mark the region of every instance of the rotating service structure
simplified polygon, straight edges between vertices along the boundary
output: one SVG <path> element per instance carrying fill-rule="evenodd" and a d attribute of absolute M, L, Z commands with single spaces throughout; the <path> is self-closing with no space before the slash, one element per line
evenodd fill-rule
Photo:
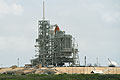
<path fill-rule="evenodd" d="M 43 20 L 38 21 L 38 38 L 36 39 L 36 43 L 35 48 L 36 48 L 35 52 L 36 52 L 35 58 L 31 59 L 31 63 L 33 66 L 42 65 L 42 67 L 47 67 L 51 65 L 54 66 L 64 66 L 67 62 L 69 65 L 70 66 L 78 66 L 80 65 L 79 62 L 78 48 L 76 47 L 77 45 L 75 41 L 75 38 L 72 37 L 72 35 L 66 34 L 65 31 L 60 30 L 59 26 L 57 24 L 53 25 L 51 25 L 49 20 L 45 20 L 45 13 L 44 0 L 43 2 Z"/>
<path fill-rule="evenodd" d="M 60 66 L 64 66 L 66 62 L 67 64 L 68 62 L 69 66 L 73 65 L 71 66 L 79 66 L 80 64 L 79 65 L 79 60 L 78 49 L 74 47 L 78 44 L 75 43 L 75 39 L 72 36 L 72 35 L 65 34 L 65 31 L 62 31 L 60 30 L 58 25 L 57 24 L 53 25 L 50 25 L 50 21 L 48 20 L 42 20 L 38 22 L 38 38 L 36 40 L 36 46 L 35 44 L 36 49 L 36 53 L 35 58 L 31 60 L 32 65 L 35 66 L 39 64 L 40 64 L 44 67 L 48 67 L 49 65 Z"/>

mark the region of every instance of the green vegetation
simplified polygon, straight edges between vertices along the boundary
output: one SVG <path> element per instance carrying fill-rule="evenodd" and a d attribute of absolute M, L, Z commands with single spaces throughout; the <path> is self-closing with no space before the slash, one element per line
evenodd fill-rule
<path fill-rule="evenodd" d="M 109 75 L 111 74 L 107 75 L 103 75 L 91 74 L 83 75 L 85 74 L 66 74 L 52 75 L 48 75 L 44 74 L 40 75 L 32 74 L 28 74 L 30 75 L 0 75 L 0 80 L 120 80 L 120 75 Z"/>

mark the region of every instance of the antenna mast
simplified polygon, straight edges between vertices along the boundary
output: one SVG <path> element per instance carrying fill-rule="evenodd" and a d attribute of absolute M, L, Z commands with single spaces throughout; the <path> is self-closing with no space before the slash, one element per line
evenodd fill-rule
<path fill-rule="evenodd" d="M 44 0 L 43 1 L 43 20 L 45 20 L 45 5 Z"/>
<path fill-rule="evenodd" d="M 85 61 L 85 67 L 86 65 L 86 56 L 84 57 Z"/>
<path fill-rule="evenodd" d="M 108 61 L 112 64 L 111 60 L 108 58 Z"/>
<path fill-rule="evenodd" d="M 18 61 L 18 68 L 19 66 L 19 58 L 17 59 Z"/>

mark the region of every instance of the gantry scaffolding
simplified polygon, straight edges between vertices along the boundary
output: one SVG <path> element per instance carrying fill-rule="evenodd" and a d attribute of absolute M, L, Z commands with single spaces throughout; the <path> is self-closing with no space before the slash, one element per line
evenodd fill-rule
<path fill-rule="evenodd" d="M 59 66 L 63 66 L 66 64 L 64 63 L 69 63 L 69 67 L 70 65 L 70 64 L 74 66 L 79 66 L 79 59 L 78 50 L 79 49 L 75 48 L 76 43 L 75 45 L 75 40 L 72 36 L 72 35 L 65 34 L 65 31 L 61 31 L 58 26 L 59 25 L 50 25 L 50 21 L 46 20 L 42 20 L 37 23 L 39 23 L 38 26 L 38 38 L 36 40 L 36 44 L 35 46 L 37 50 L 36 51 L 37 54 L 35 59 L 32 59 L 31 62 L 33 66 L 40 64 L 42 64 L 43 67 L 46 67 L 50 65 Z"/>
<path fill-rule="evenodd" d="M 43 15 L 43 20 L 38 21 L 38 38 L 36 40 L 36 46 L 35 44 L 36 50 L 36 58 L 32 59 L 31 62 L 33 66 L 35 66 L 39 64 L 40 64 L 44 67 L 48 67 L 49 65 L 58 66 L 64 66 L 66 62 L 67 64 L 68 62 L 69 66 L 73 65 L 71 66 L 77 66 L 81 65 L 79 64 L 79 60 L 78 49 L 74 46 L 78 45 L 75 43 L 75 39 L 72 36 L 72 35 L 65 34 L 65 31 L 62 31 L 60 30 L 58 25 L 57 24 L 53 25 L 50 25 L 50 21 L 49 20 L 45 20 L 44 14 Z M 44 9 L 43 8 L 43 13 L 44 13 Z M 43 4 L 44 5 L 44 1 Z M 44 8 L 44 6 L 42 7 Z"/>

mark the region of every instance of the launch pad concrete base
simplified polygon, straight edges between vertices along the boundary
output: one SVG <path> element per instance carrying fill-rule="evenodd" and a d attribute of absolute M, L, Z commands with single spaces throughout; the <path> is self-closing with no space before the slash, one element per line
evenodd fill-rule
<path fill-rule="evenodd" d="M 105 74 L 120 74 L 120 67 L 58 67 L 48 68 L 42 67 L 44 68 L 36 68 L 38 69 L 34 68 L 14 68 L 16 69 L 10 68 L 1 68 L 0 70 L 0 74 L 7 74 L 20 75 L 25 74 L 23 75 L 28 74 L 50 74 L 48 73 L 55 74 L 65 74 L 63 73 L 70 74 L 93 74 L 91 72 L 94 70 L 98 71 L 102 71 L 104 75 Z"/>

